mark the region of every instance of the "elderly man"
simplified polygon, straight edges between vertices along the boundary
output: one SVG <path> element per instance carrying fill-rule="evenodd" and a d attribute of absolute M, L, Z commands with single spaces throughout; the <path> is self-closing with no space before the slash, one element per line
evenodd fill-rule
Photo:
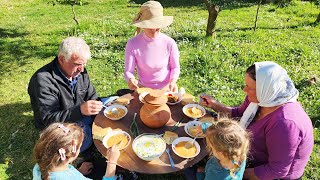
<path fill-rule="evenodd" d="M 28 92 L 30 97 L 32 108 L 34 112 L 35 124 L 36 128 L 42 129 L 54 122 L 74 122 L 79 124 L 83 128 L 85 137 L 80 150 L 82 152 L 90 147 L 92 143 L 92 136 L 91 127 L 93 120 L 91 116 L 99 113 L 102 108 L 102 102 L 95 100 L 99 97 L 90 81 L 88 74 L 85 68 L 87 62 L 91 55 L 89 47 L 83 39 L 75 37 L 68 37 L 60 44 L 57 57 L 53 61 L 39 69 L 32 77 L 29 83 Z"/>

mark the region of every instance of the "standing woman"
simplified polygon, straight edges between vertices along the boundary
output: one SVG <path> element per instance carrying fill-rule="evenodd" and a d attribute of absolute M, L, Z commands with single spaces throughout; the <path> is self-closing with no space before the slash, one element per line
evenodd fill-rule
<path fill-rule="evenodd" d="M 168 36 L 160 32 L 161 28 L 169 26 L 173 21 L 173 16 L 163 16 L 163 7 L 158 1 L 148 1 L 141 6 L 140 11 L 133 20 L 133 25 L 137 27 L 136 36 L 132 38 L 127 42 L 125 52 L 125 70 L 124 75 L 130 89 L 134 90 L 139 87 L 146 87 L 154 89 L 162 89 L 172 91 L 177 91 L 178 88 L 176 83 L 179 77 L 180 72 L 179 55 L 179 51 L 176 42 Z M 135 78 L 134 72 L 137 67 L 137 73 L 138 79 Z"/>
<path fill-rule="evenodd" d="M 206 95 L 202 95 L 202 105 L 209 107 L 218 112 L 231 115 L 233 117 L 241 117 L 240 125 L 252 133 L 251 147 L 248 159 L 249 168 L 245 169 L 244 178 L 249 179 L 259 179 L 263 180 L 276 179 L 301 179 L 311 154 L 314 142 L 312 122 L 297 100 L 299 94 L 292 81 L 288 75 L 286 70 L 274 62 L 264 61 L 266 62 L 257 62 L 248 68 L 245 75 L 245 86 L 243 90 L 247 95 L 244 102 L 238 107 L 232 107 L 226 106 L 218 102 L 211 97 Z"/>

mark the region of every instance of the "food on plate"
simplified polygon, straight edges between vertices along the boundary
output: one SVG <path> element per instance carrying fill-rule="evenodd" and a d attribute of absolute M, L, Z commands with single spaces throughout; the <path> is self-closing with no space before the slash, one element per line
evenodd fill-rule
<path fill-rule="evenodd" d="M 123 149 L 127 144 L 129 140 L 128 141 L 128 137 L 124 134 L 118 134 L 111 136 L 107 141 L 107 146 L 109 147 L 113 147 L 111 146 L 116 145 L 119 149 Z"/>
<path fill-rule="evenodd" d="M 166 146 L 165 141 L 158 135 L 140 135 L 140 137 L 138 136 L 135 140 L 133 144 L 133 149 L 137 156 L 144 160 L 150 161 L 157 158 L 161 156 L 165 150 Z"/>
<path fill-rule="evenodd" d="M 198 121 L 205 123 L 212 123 L 216 121 L 215 118 L 211 117 L 203 117 Z"/>
<path fill-rule="evenodd" d="M 146 88 L 142 87 L 143 88 L 137 88 L 136 91 L 139 95 L 144 92 L 149 92 L 153 89 L 149 88 Z"/>
<path fill-rule="evenodd" d="M 93 139 L 96 139 L 102 141 L 105 135 L 111 131 L 113 130 L 110 127 L 104 128 L 101 127 L 96 125 L 97 124 L 93 123 L 92 128 L 93 135 Z"/>
<path fill-rule="evenodd" d="M 124 109 L 120 108 L 114 108 L 110 109 L 111 110 L 105 112 L 105 115 L 109 118 L 119 118 L 123 117 L 126 113 L 126 111 Z"/>
<path fill-rule="evenodd" d="M 195 137 L 197 134 L 201 133 L 201 129 L 202 130 L 200 126 L 191 126 L 188 128 L 188 132 L 189 132 L 191 136 Z"/>
<path fill-rule="evenodd" d="M 125 106 L 129 104 L 130 100 L 126 98 L 120 97 L 116 99 L 113 103 L 115 104 L 119 104 Z"/>
<path fill-rule="evenodd" d="M 182 141 L 178 143 L 173 147 L 175 148 L 175 152 L 180 156 L 187 158 L 192 157 L 197 153 L 197 149 L 195 145 L 193 143 L 192 146 L 190 148 L 186 148 L 185 145 L 188 141 Z"/>
<path fill-rule="evenodd" d="M 194 103 L 195 102 L 194 99 L 195 97 L 193 95 L 186 93 L 185 93 L 182 98 L 181 104 L 183 105 L 190 104 Z"/>
<path fill-rule="evenodd" d="M 203 114 L 203 112 L 200 108 L 196 107 L 190 107 L 188 108 L 187 108 L 185 112 L 187 116 L 194 118 L 198 118 L 202 116 Z"/>
<path fill-rule="evenodd" d="M 178 102 L 179 98 L 179 96 L 174 94 L 169 93 L 167 94 L 168 100 L 168 102 L 173 103 L 174 103 Z"/>
<path fill-rule="evenodd" d="M 177 138 L 178 138 L 178 134 L 175 133 L 170 131 L 165 131 L 165 132 L 163 136 L 163 137 L 165 141 L 168 145 L 172 144 L 173 141 Z"/>

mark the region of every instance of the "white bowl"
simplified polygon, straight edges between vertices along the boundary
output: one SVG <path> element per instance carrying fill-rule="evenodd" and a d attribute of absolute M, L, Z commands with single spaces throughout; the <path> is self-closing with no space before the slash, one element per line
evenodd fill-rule
<path fill-rule="evenodd" d="M 131 136 L 126 132 L 121 130 L 113 130 L 106 134 L 106 136 L 104 137 L 102 142 L 103 144 L 106 148 L 110 148 L 107 143 L 108 141 L 111 137 L 116 135 L 121 134 L 125 135 L 128 139 L 128 141 L 126 145 L 121 148 L 118 149 L 120 150 L 124 149 L 130 144 L 131 140 Z"/>
<path fill-rule="evenodd" d="M 172 149 L 176 155 L 180 156 L 178 157 L 187 158 L 191 158 L 195 157 L 199 154 L 201 149 L 199 143 L 196 141 L 194 141 L 194 144 L 196 148 L 196 153 L 194 155 L 190 156 L 184 156 L 177 153 L 176 149 L 176 145 L 181 142 L 185 142 L 185 141 L 189 142 L 193 141 L 193 139 L 189 137 L 180 137 L 176 139 L 175 139 L 172 144 Z"/>
<path fill-rule="evenodd" d="M 124 117 L 128 112 L 128 110 L 125 106 L 117 104 L 112 104 L 114 105 L 111 105 L 105 108 L 105 110 L 103 112 L 104 115 L 108 118 L 112 120 L 118 120 Z M 114 108 L 119 108 L 124 110 L 125 112 L 122 116 L 118 117 L 112 117 L 108 116 L 108 112 L 109 112 Z"/>
<path fill-rule="evenodd" d="M 176 92 L 166 92 L 165 95 L 169 96 L 169 94 L 176 96 L 178 96 L 178 100 L 177 101 L 173 103 L 168 101 L 167 104 L 170 105 L 174 105 L 180 103 L 182 99 L 182 95 L 180 93 Z"/>
<path fill-rule="evenodd" d="M 145 103 L 144 99 L 147 94 L 149 94 L 149 92 L 142 92 L 139 96 L 139 98 L 140 102 Z"/>
<path fill-rule="evenodd" d="M 189 128 L 193 126 L 201 126 L 202 122 L 198 121 L 189 121 L 184 127 L 185 132 L 190 136 L 192 137 L 196 137 L 192 135 L 193 134 L 189 132 Z M 201 135 L 196 138 L 203 138 L 205 137 Z"/>
<path fill-rule="evenodd" d="M 184 114 L 189 117 L 195 119 L 202 117 L 206 114 L 206 110 L 201 106 L 198 104 L 188 104 L 184 106 L 183 109 L 182 108 Z M 198 116 L 192 116 L 187 113 L 187 111 L 189 108 L 193 108 L 194 107 L 200 109 L 202 112 L 203 113 Z"/>
<path fill-rule="evenodd" d="M 156 134 L 147 133 L 139 135 L 135 138 L 132 144 L 132 148 L 136 155 L 143 160 L 147 161 L 151 161 L 160 157 L 164 152 L 166 148 L 166 144 L 163 138 Z"/>

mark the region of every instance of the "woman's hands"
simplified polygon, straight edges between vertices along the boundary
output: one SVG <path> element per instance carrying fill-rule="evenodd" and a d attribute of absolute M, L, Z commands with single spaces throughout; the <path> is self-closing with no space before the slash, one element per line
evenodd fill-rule
<path fill-rule="evenodd" d="M 232 108 L 224 105 L 225 104 L 222 104 L 217 101 L 212 97 L 208 95 L 204 94 L 203 94 L 201 95 L 200 96 L 201 100 L 200 104 L 203 106 L 209 107 L 210 108 L 217 112 L 227 115 L 231 115 L 232 111 Z"/>
<path fill-rule="evenodd" d="M 128 82 L 128 85 L 129 89 L 134 90 L 138 88 L 138 80 L 137 80 L 134 78 L 130 78 Z"/>
<path fill-rule="evenodd" d="M 200 99 L 200 103 L 203 107 L 204 106 L 214 109 L 213 106 L 214 108 L 214 106 L 217 102 L 214 98 L 208 95 L 204 94 L 202 94 L 201 96 L 200 94 L 201 101 Z"/>
<path fill-rule="evenodd" d="M 176 80 L 172 80 L 169 84 L 169 91 L 172 92 L 178 92 L 178 87 L 176 83 Z"/>

